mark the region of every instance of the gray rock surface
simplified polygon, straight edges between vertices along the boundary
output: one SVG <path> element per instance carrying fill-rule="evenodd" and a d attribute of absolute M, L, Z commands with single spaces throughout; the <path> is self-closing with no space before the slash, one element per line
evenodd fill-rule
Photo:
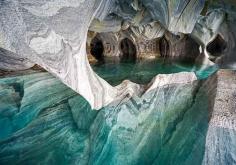
<path fill-rule="evenodd" d="M 212 165 L 211 164 L 217 165 L 226 164 L 236 164 L 236 72 L 227 70 L 220 70 L 217 74 L 217 78 L 216 82 L 217 86 L 215 98 L 214 103 L 213 110 L 210 117 L 209 126 L 206 138 L 205 151 L 204 159 L 202 164 Z"/>
<path fill-rule="evenodd" d="M 41 1 L 43 2 L 25 0 L 21 1 L 10 0 L 0 1 L 0 45 L 1 49 L 6 50 L 0 62 L 0 68 L 7 69 L 11 68 L 12 70 L 29 68 L 35 63 L 39 65 L 58 77 L 68 86 L 86 98 L 90 103 L 93 108 L 98 109 L 110 103 L 120 96 L 123 97 L 117 88 L 114 88 L 94 73 L 88 62 L 86 48 L 87 33 L 89 29 L 99 32 L 106 32 L 124 30 L 129 28 L 135 36 L 147 39 L 147 40 L 162 36 L 166 30 L 176 34 L 185 33 L 193 33 L 194 38 L 199 38 L 199 42 L 206 38 L 204 42 L 208 42 L 208 40 L 217 34 L 219 25 L 223 20 L 222 14 L 210 14 L 203 18 L 199 16 L 204 6 L 204 0 L 163 0 L 146 0 L 142 1 L 134 0 L 75 0 L 71 1 L 67 0 L 63 0 Z M 213 33 L 209 37 L 199 32 L 205 29 L 210 29 Z M 121 85 L 127 93 L 131 84 Z M 6 60 L 9 56 L 9 63 L 6 64 Z M 203 44 L 204 51 L 206 43 Z"/>

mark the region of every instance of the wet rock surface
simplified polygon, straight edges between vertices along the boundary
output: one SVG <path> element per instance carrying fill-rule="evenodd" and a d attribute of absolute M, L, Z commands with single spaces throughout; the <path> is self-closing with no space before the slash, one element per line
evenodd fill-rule
<path fill-rule="evenodd" d="M 235 162 L 234 156 L 235 152 L 235 127 L 231 124 L 235 124 L 235 82 L 235 72 L 221 70 L 217 73 L 204 80 L 191 80 L 185 83 L 181 82 L 176 84 L 177 80 L 152 89 L 141 96 L 128 97 L 118 102 L 105 107 L 98 111 L 93 111 L 85 99 L 64 85 L 56 78 L 47 73 L 36 73 L 22 76 L 0 79 L 0 92 L 1 96 L 0 105 L 1 138 L 0 143 L 0 164 L 38 164 L 42 163 L 61 164 L 175 164 L 231 164 Z"/>
<path fill-rule="evenodd" d="M 141 97 L 124 98 L 121 102 L 105 107 L 99 111 L 92 111 L 88 103 L 81 97 L 47 73 L 38 73 L 30 75 L 1 79 L 1 116 L 0 120 L 1 124 L 0 159 L 0 163 L 17 164 L 45 163 L 60 164 L 128 164 L 151 163 L 156 159 L 165 163 L 168 154 L 164 152 L 172 152 L 172 139 L 178 140 L 178 135 L 175 135 L 175 129 L 180 129 L 181 127 L 176 128 L 176 124 L 183 121 L 183 116 L 193 105 L 193 100 L 196 94 L 197 86 L 197 81 L 190 81 L 187 83 L 170 84 L 155 88 Z M 177 161 L 173 154 L 173 162 L 179 161 L 185 155 L 179 155 Z M 207 124 L 207 118 L 198 116 Z M 163 154 L 166 156 L 158 158 L 158 154 Z M 183 154 L 188 152 L 187 145 Z M 192 137 L 192 141 L 198 137 Z M 199 144 L 202 139 L 199 139 Z"/>

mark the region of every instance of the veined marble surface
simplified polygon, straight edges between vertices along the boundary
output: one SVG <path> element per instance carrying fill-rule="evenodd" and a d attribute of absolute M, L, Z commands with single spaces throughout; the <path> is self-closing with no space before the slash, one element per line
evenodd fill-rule
<path fill-rule="evenodd" d="M 109 105 L 103 108 L 99 111 L 93 111 L 87 101 L 48 73 L 34 73 L 32 74 L 23 76 L 11 77 L 0 79 L 0 122 L 1 126 L 0 139 L 0 164 L 94 164 L 121 164 L 125 165 L 136 164 L 179 164 L 200 163 L 203 158 L 205 137 L 208 124 L 208 105 L 205 92 L 199 92 L 199 81 L 192 77 L 192 73 L 181 73 L 174 76 L 173 83 L 163 84 L 139 96 L 126 97 L 118 102 Z M 174 83 L 179 77 L 187 77 L 186 82 Z M 160 76 L 156 79 L 169 79 L 168 76 Z"/>
<path fill-rule="evenodd" d="M 142 85 L 126 80 L 114 87 L 94 73 L 87 59 L 86 45 L 88 29 L 97 32 L 110 32 L 129 29 L 134 36 L 143 38 L 147 40 L 175 34 L 176 39 L 186 33 L 196 40 L 201 46 L 202 56 L 209 57 L 206 47 L 219 34 L 227 43 L 227 48 L 222 54 L 226 57 L 226 61 L 235 69 L 235 24 L 235 5 L 230 5 L 229 1 L 215 1 L 206 6 L 204 0 L 73 0 L 55 0 L 47 1 L 25 0 L 5 0 L 0 2 L 0 69 L 7 70 L 20 70 L 29 68 L 36 64 L 41 66 L 61 80 L 59 80 L 48 73 L 34 73 L 29 75 L 8 77 L 0 79 L 0 164 L 119 164 L 123 165 L 150 164 L 236 164 L 235 105 L 235 73 L 225 71 L 212 76 L 206 80 L 199 80 L 193 72 L 183 72 L 175 74 L 154 76 L 149 84 Z M 208 59 L 204 57 L 204 62 L 210 63 Z M 92 111 L 92 109 L 100 109 L 100 111 Z M 202 11 L 204 15 L 199 16 Z"/>
<path fill-rule="evenodd" d="M 206 148 L 205 153 L 203 164 L 213 164 L 217 165 L 226 164 L 236 164 L 236 72 L 228 70 L 220 70 L 217 74 L 217 89 L 216 91 L 213 109 L 210 120 L 206 139 L 206 143 L 205 148 Z"/>
<path fill-rule="evenodd" d="M 112 102 L 123 97 L 128 93 L 140 87 L 136 87 L 131 83 L 125 82 L 118 87 L 113 87 L 94 73 L 88 63 L 86 49 L 87 32 L 90 29 L 100 32 L 116 31 L 120 28 L 125 28 L 132 27 L 134 34 L 150 39 L 162 36 L 166 30 L 176 34 L 181 33 L 191 33 L 195 25 L 204 6 L 204 0 L 192 0 L 188 1 L 182 0 L 175 1 L 173 0 L 157 1 L 147 0 L 143 1 L 131 0 L 127 1 L 121 0 L 75 0 L 71 1 L 63 0 L 58 1 L 56 0 L 41 2 L 24 0 L 22 1 L 9 0 L 0 2 L 0 47 L 4 50 L 13 52 L 16 58 L 9 58 L 9 62 L 6 67 L 5 63 L 0 62 L 0 69 L 10 69 L 11 63 L 14 64 L 16 59 L 26 59 L 21 61 L 21 65 L 14 65 L 13 69 L 23 69 L 32 63 L 36 63 L 61 79 L 61 81 L 84 97 L 91 104 L 92 108 L 97 109 L 107 105 Z"/>

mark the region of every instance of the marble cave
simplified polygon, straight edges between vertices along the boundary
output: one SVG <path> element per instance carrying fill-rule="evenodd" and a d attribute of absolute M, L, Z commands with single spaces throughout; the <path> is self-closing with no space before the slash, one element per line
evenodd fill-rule
<path fill-rule="evenodd" d="M 236 0 L 0 0 L 0 165 L 236 165 Z"/>

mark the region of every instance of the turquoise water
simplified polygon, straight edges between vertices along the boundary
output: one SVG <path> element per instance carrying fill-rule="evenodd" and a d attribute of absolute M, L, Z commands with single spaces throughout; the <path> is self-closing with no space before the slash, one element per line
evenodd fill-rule
<path fill-rule="evenodd" d="M 103 64 L 99 64 L 95 65 L 92 66 L 94 71 L 101 77 L 113 85 L 117 85 L 121 83 L 122 81 L 127 79 L 140 84 L 145 84 L 151 81 L 152 78 L 158 74 L 168 74 L 181 72 L 185 71 L 186 72 L 195 72 L 196 76 L 200 79 L 205 79 L 218 70 L 218 68 L 216 65 L 210 66 L 197 65 L 192 62 L 170 61 L 164 61 L 163 59 L 159 59 L 157 60 L 150 60 L 142 61 L 134 63 L 115 63 L 111 61 Z"/>
<path fill-rule="evenodd" d="M 139 97 L 134 97 L 128 100 L 124 100 L 117 104 L 112 104 L 104 107 L 99 111 L 93 111 L 86 100 L 66 86 L 59 80 L 48 73 L 43 73 L 35 73 L 0 79 L 0 164 L 37 164 L 64 165 L 68 164 L 83 165 L 142 165 L 146 164 L 161 165 L 172 164 L 176 165 L 189 164 L 196 165 L 201 164 L 203 158 L 206 133 L 208 126 L 209 107 L 208 98 L 208 93 L 201 87 L 203 82 L 188 84 L 171 85 L 156 89 Z M 160 73 L 169 73 L 181 71 L 195 71 L 199 79 L 203 79 L 215 72 L 216 67 L 209 67 L 201 72 L 200 67 L 196 67 L 190 64 L 172 63 L 165 63 L 150 61 L 141 63 L 131 64 L 127 63 L 117 64 L 108 63 L 93 67 L 96 72 L 113 85 L 117 84 L 127 78 L 138 83 L 145 83 L 150 81 L 155 74 Z"/>

